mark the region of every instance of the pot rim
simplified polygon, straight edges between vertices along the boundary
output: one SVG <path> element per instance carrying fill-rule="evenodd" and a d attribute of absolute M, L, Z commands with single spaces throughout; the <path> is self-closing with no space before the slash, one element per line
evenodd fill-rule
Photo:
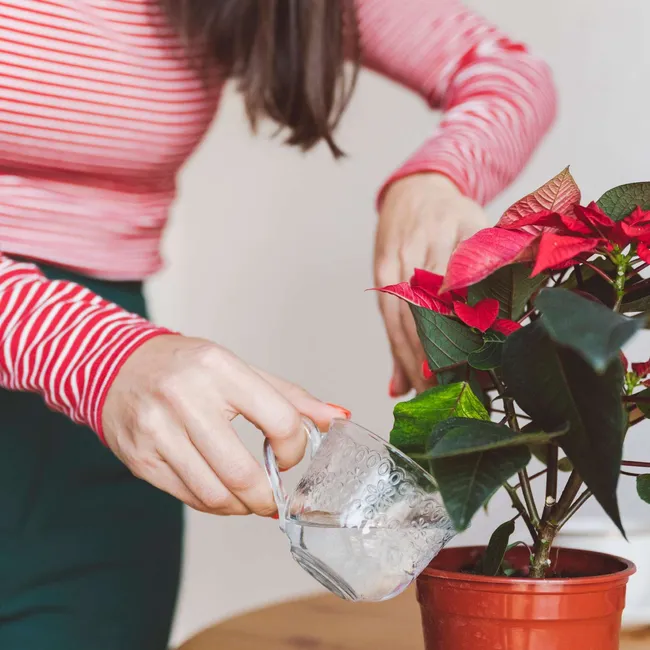
<path fill-rule="evenodd" d="M 592 585 L 627 579 L 637 571 L 636 565 L 631 561 L 621 557 L 606 553 L 572 548 L 559 547 L 553 547 L 553 550 L 610 558 L 619 562 L 625 567 L 618 571 L 602 575 L 568 578 L 549 578 L 541 579 L 475 575 L 428 567 L 421 573 L 421 578 L 443 579 L 449 581 L 487 585 L 487 584 L 503 586 L 508 585 L 519 588 L 534 587 L 538 588 L 542 585 L 554 586 L 559 587 L 585 585 Z M 451 547 L 449 550 L 465 550 L 469 552 L 485 549 L 485 545 Z"/>

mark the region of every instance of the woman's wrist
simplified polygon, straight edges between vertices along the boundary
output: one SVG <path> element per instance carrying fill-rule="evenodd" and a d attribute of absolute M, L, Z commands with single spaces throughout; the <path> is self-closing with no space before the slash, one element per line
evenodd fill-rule
<path fill-rule="evenodd" d="M 140 332 L 135 332 L 135 335 L 114 350 L 114 357 L 107 375 L 95 400 L 96 404 L 94 411 L 94 416 L 89 416 L 89 424 L 96 433 L 102 443 L 106 444 L 104 432 L 104 424 L 103 413 L 107 396 L 117 376 L 124 365 L 132 355 L 146 343 L 155 338 L 163 336 L 176 336 L 180 335 L 165 328 L 143 322 Z"/>

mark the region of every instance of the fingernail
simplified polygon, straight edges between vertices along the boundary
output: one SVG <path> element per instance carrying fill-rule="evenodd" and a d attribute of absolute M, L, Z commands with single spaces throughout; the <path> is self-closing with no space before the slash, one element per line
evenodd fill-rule
<path fill-rule="evenodd" d="M 271 518 L 275 520 L 279 520 L 279 513 L 276 513 L 272 515 Z"/>
<path fill-rule="evenodd" d="M 327 405 L 338 410 L 344 415 L 345 419 L 350 419 L 351 415 L 351 412 L 343 407 L 335 404 L 329 403 L 327 403 Z"/>
<path fill-rule="evenodd" d="M 396 389 L 395 385 L 395 381 L 394 378 L 391 378 L 388 391 L 391 398 L 395 398 L 399 396 L 399 394 Z"/>
<path fill-rule="evenodd" d="M 434 374 L 431 370 L 428 364 L 428 360 L 424 360 L 422 366 L 422 374 L 423 378 L 427 380 L 432 378 Z"/>

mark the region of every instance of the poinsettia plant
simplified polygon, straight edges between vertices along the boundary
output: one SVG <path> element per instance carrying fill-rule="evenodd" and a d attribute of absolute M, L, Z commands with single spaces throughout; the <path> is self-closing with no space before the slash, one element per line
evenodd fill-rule
<path fill-rule="evenodd" d="M 616 488 L 621 474 L 636 476 L 638 496 L 650 503 L 650 474 L 641 473 L 650 463 L 623 460 L 623 444 L 629 429 L 650 415 L 650 361 L 629 363 L 620 349 L 650 321 L 650 280 L 643 275 L 650 262 L 650 183 L 635 183 L 610 189 L 596 202 L 581 206 L 581 194 L 568 168 L 508 209 L 495 227 L 485 229 L 457 246 L 444 277 L 416 269 L 411 281 L 378 289 L 409 302 L 426 356 L 423 372 L 435 384 L 430 390 L 396 406 L 391 442 L 433 474 L 450 517 L 459 531 L 466 529 L 474 516 L 501 487 L 510 497 L 516 514 L 494 532 L 480 570 L 491 575 L 510 573 L 503 559 L 518 518 L 523 520 L 532 538 L 529 576 L 540 579 L 552 574 L 548 555 L 558 531 L 593 496 L 623 533 Z M 546 478 L 543 501 L 535 502 L 533 480 Z M 544 464 L 543 470 L 531 475 L 528 467 L 534 457 Z"/>

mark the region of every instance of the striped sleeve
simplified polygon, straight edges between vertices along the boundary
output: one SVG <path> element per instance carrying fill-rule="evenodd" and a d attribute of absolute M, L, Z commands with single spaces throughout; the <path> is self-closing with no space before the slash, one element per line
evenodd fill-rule
<path fill-rule="evenodd" d="M 48 280 L 36 266 L 0 256 L 0 385 L 11 390 L 36 392 L 41 394 L 50 408 L 62 412 L 78 423 L 88 425 L 103 439 L 101 412 L 106 395 L 119 369 L 130 353 L 147 340 L 168 330 L 154 326 L 141 317 L 131 314 L 80 286 L 70 282 Z"/>
<path fill-rule="evenodd" d="M 357 0 L 362 61 L 367 67 L 383 74 L 422 95 L 431 107 L 443 109 L 443 117 L 433 136 L 389 178 L 380 191 L 379 202 L 390 183 L 403 177 L 422 172 L 437 172 L 448 176 L 464 194 L 483 204 L 487 203 L 509 184 L 522 169 L 554 119 L 556 110 L 556 95 L 550 71 L 546 64 L 530 54 L 525 46 L 514 42 L 456 0 Z"/>

